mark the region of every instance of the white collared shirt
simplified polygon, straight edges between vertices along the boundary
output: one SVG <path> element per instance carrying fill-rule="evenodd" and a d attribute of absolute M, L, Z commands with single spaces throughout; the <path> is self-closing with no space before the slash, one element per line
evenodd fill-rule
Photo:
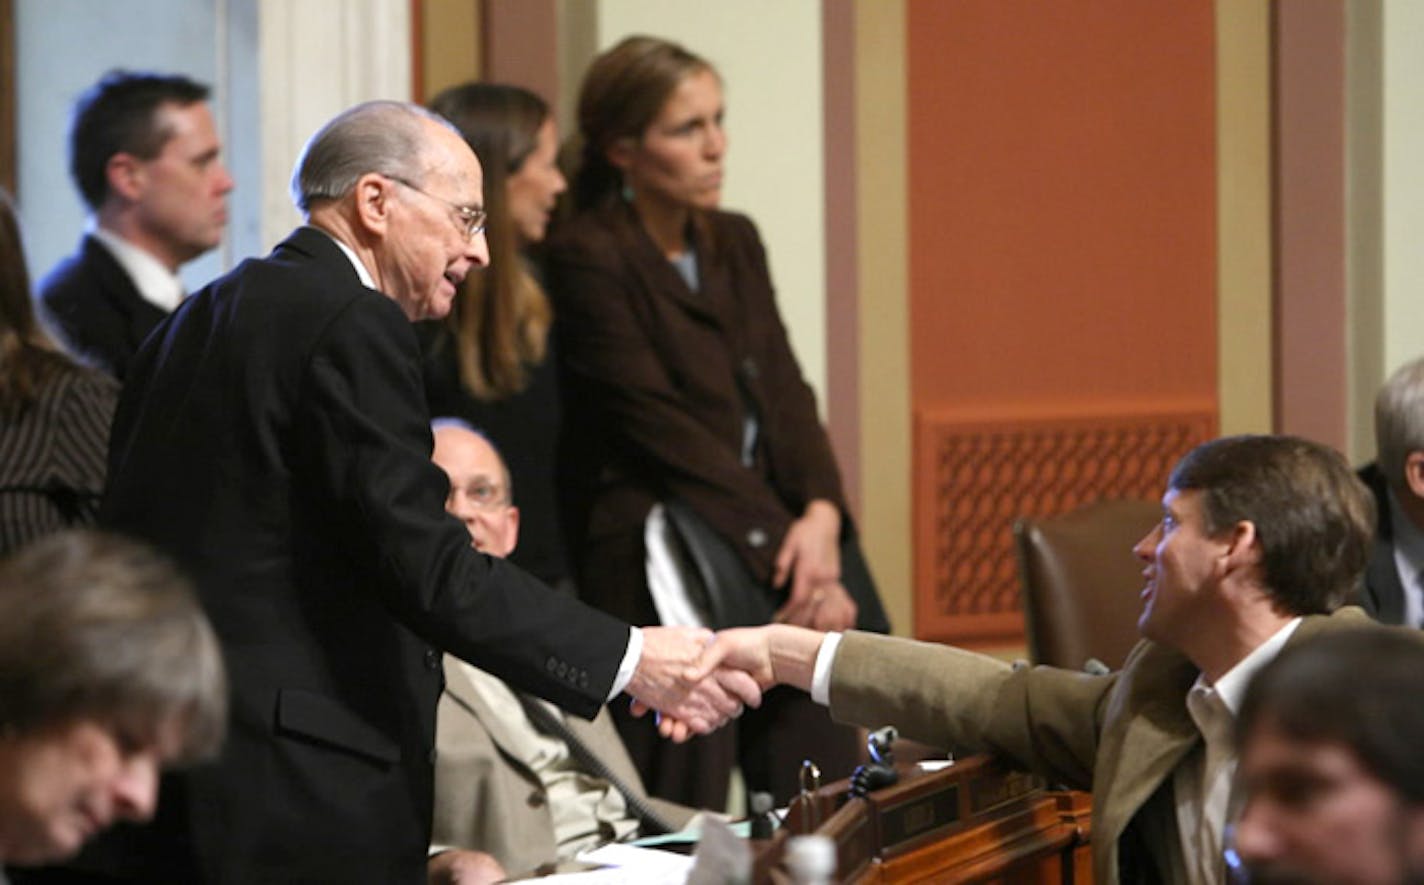
<path fill-rule="evenodd" d="M 116 234 L 91 222 L 88 232 L 110 252 L 128 276 L 143 299 L 166 312 L 174 311 L 185 296 L 184 287 L 179 277 L 153 255 Z"/>
<path fill-rule="evenodd" d="M 1225 881 L 1224 846 L 1224 827 L 1239 815 L 1239 801 L 1231 793 L 1237 761 L 1234 739 L 1234 721 L 1247 687 L 1255 673 L 1275 658 L 1302 620 L 1295 617 L 1233 667 L 1213 685 L 1201 673 L 1186 696 L 1187 710 L 1204 739 L 1204 743 L 1192 751 L 1173 773 L 1173 787 L 1178 825 L 1188 879 L 1191 883 L 1221 883 Z"/>
<path fill-rule="evenodd" d="M 1424 584 L 1421 580 L 1421 573 L 1424 569 L 1424 534 L 1403 511 L 1398 502 L 1393 488 L 1387 488 L 1387 495 L 1393 533 L 1393 558 L 1403 591 L 1403 624 L 1415 627 L 1424 626 Z"/>

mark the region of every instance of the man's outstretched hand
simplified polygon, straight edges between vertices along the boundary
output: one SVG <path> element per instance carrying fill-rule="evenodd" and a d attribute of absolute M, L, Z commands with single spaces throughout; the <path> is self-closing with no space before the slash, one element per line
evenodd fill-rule
<path fill-rule="evenodd" d="M 825 634 L 819 631 L 783 624 L 772 624 L 759 627 L 730 629 L 719 632 L 712 643 L 707 645 L 699 661 L 686 675 L 691 680 L 703 679 L 716 672 L 738 671 L 754 680 L 762 691 L 777 684 L 789 685 L 809 691 L 814 671 L 816 658 Z"/>
<path fill-rule="evenodd" d="M 665 737 L 680 743 L 697 734 L 707 734 L 741 713 L 745 705 L 760 706 L 761 691 L 757 681 L 747 674 L 736 669 L 713 667 L 702 669 L 697 666 L 714 634 L 705 629 L 684 627 L 643 627 L 643 654 L 626 691 L 634 698 L 633 711 L 640 715 L 651 709 L 659 713 L 659 731 Z"/>

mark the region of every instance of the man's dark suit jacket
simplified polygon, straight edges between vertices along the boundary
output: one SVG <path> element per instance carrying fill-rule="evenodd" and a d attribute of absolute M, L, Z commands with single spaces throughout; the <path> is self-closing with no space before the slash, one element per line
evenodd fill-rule
<path fill-rule="evenodd" d="M 1388 482 L 1375 461 L 1359 469 L 1358 475 L 1373 493 L 1376 504 L 1377 522 L 1375 541 L 1365 575 L 1361 605 L 1376 619 L 1387 624 L 1402 624 L 1405 617 L 1404 590 L 1394 558 L 1394 532 L 1388 497 Z"/>
<path fill-rule="evenodd" d="M 109 250 L 94 237 L 85 235 L 76 252 L 54 267 L 39 285 L 39 297 L 47 324 L 70 352 L 88 364 L 124 381 L 137 350 L 152 329 L 167 316 L 166 312 L 143 298 L 126 272 Z"/>
<path fill-rule="evenodd" d="M 362 285 L 348 259 L 325 233 L 302 227 L 266 258 L 250 260 L 190 298 L 152 335 L 135 362 L 116 415 L 102 523 L 156 543 L 189 570 L 222 642 L 231 680 L 231 728 L 220 760 L 166 782 L 156 823 L 123 846 L 141 881 L 423 883 L 432 804 L 432 753 L 443 649 L 586 718 L 596 714 L 610 690 L 629 637 L 626 625 L 553 592 L 515 567 L 473 551 L 463 524 L 443 512 L 449 481 L 429 460 L 432 447 L 415 334 L 395 301 Z"/>

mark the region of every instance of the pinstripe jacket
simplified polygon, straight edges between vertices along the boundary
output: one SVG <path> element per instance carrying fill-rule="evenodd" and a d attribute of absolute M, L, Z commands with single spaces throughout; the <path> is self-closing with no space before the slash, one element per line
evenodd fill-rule
<path fill-rule="evenodd" d="M 93 523 L 104 484 L 109 429 L 119 392 L 119 384 L 107 375 L 66 362 L 45 378 L 35 401 L 14 415 L 0 410 L 0 557 L 36 538 L 68 527 Z"/>

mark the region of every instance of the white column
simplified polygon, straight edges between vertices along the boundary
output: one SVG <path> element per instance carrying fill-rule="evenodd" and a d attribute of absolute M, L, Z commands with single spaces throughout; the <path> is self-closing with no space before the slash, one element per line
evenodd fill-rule
<path fill-rule="evenodd" d="M 289 185 L 292 169 L 305 142 L 326 121 L 345 108 L 364 101 L 376 99 L 409 100 L 411 93 L 411 34 L 409 0 L 259 0 L 262 173 L 262 228 L 264 241 L 269 247 L 282 239 L 301 220 L 290 198 Z"/>

